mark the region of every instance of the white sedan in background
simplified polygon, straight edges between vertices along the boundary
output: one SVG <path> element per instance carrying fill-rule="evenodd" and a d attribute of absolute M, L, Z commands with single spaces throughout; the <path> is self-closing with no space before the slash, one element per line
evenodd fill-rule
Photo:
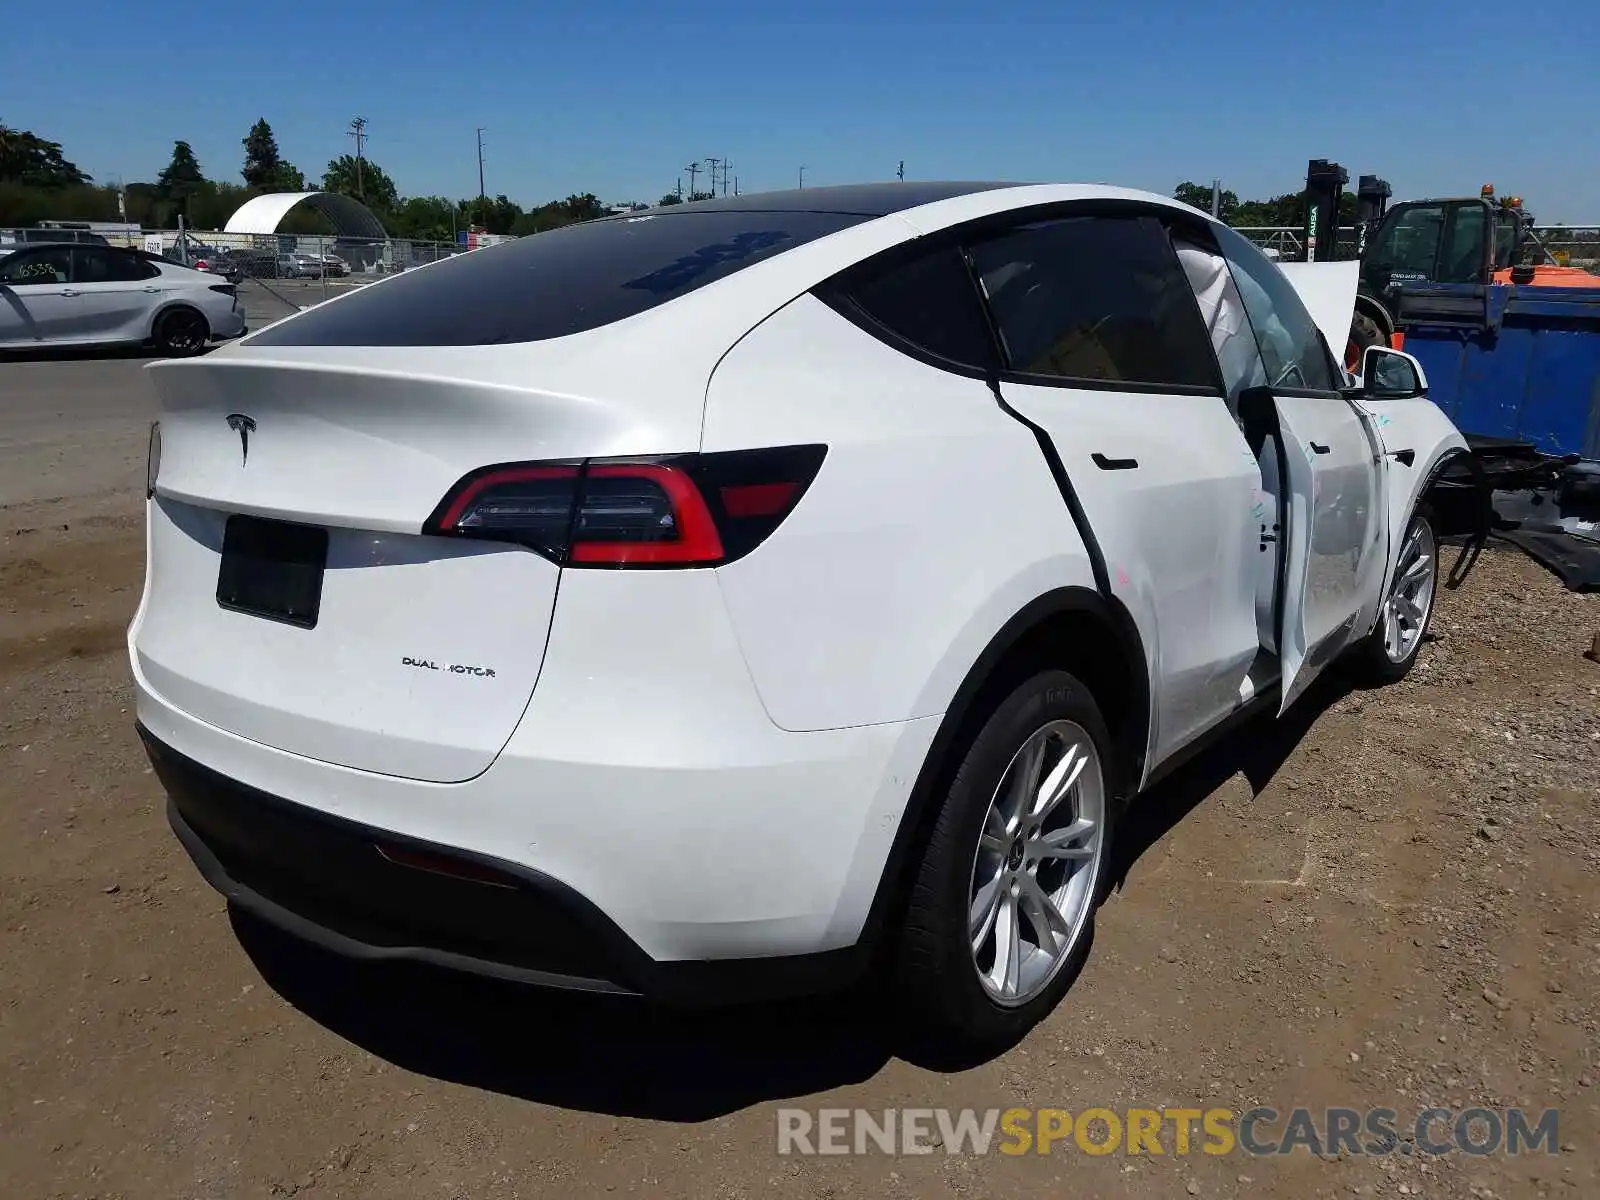
<path fill-rule="evenodd" d="M 0 255 L 0 349 L 22 349 L 49 346 L 152 343 L 159 352 L 174 356 L 198 353 L 212 340 L 239 337 L 247 328 L 235 287 L 219 278 L 140 251 L 88 244 L 34 244 Z"/>

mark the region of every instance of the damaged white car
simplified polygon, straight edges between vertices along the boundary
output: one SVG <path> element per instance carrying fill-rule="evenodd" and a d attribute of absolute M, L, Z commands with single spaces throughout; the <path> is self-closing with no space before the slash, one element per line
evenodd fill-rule
<path fill-rule="evenodd" d="M 1382 681 L 1409 670 L 1428 627 L 1438 570 L 1428 488 L 1464 445 L 1409 356 L 1374 348 L 1352 389 L 1291 278 L 1236 232 L 1163 197 L 1108 187 L 907 183 L 725 198 L 587 223 L 451 259 L 314 307 L 198 361 L 151 368 L 163 406 L 149 476 L 149 574 L 129 639 L 142 733 L 171 796 L 170 822 L 206 877 L 236 905 L 344 954 L 415 959 L 542 984 L 700 1003 L 839 984 L 880 960 L 910 1014 L 952 1039 L 989 1046 L 1017 1036 L 1057 1003 L 1083 955 L 1119 820 L 1153 779 L 1244 712 L 1288 706 L 1335 659 Z M 1350 315 L 1334 270 L 1310 290 L 1340 346 Z"/>

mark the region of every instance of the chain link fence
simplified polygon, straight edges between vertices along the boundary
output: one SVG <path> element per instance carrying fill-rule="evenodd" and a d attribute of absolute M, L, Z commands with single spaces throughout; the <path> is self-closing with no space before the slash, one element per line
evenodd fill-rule
<path fill-rule="evenodd" d="M 393 274 L 466 252 L 468 248 L 457 243 L 396 239 L 368 239 L 320 235 L 271 234 L 257 235 L 198 230 L 142 229 L 98 232 L 109 244 L 157 254 L 169 260 L 222 276 L 237 285 L 253 328 Z"/>
<path fill-rule="evenodd" d="M 1594 225 L 1533 226 L 1533 235 L 1558 263 L 1592 270 L 1600 266 L 1600 226 Z M 1240 227 L 1235 230 L 1253 241 L 1270 255 L 1283 261 L 1305 261 L 1304 230 L 1299 227 Z M 1358 244 L 1356 231 L 1351 227 L 1338 230 L 1337 259 L 1355 258 Z"/>

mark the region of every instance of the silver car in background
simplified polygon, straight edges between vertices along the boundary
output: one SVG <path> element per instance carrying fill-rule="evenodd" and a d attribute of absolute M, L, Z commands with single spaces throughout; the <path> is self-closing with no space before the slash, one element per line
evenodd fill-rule
<path fill-rule="evenodd" d="M 194 270 L 142 251 L 83 244 L 33 244 L 0 253 L 0 349 L 11 350 L 50 346 L 151 343 L 164 355 L 186 355 L 201 352 L 211 340 L 234 338 L 246 333 L 246 319 L 233 284 L 220 281 L 217 275 Z"/>

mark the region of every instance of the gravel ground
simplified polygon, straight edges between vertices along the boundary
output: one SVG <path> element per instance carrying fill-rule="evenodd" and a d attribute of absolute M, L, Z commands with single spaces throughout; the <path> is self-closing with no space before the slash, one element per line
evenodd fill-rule
<path fill-rule="evenodd" d="M 1600 1192 L 1600 667 L 1581 656 L 1600 624 L 1600 599 L 1573 595 L 1524 557 L 1490 550 L 1461 591 L 1445 594 L 1418 669 L 1400 686 L 1366 693 L 1320 684 L 1283 721 L 1262 720 L 1224 742 L 1143 801 L 1123 840 L 1121 882 L 1103 909 L 1089 965 L 1058 1011 L 1011 1052 L 965 1071 L 940 1070 L 906 1051 L 893 1018 L 859 996 L 693 1017 L 542 994 L 422 970 L 354 968 L 228 915 L 165 829 L 161 794 L 134 738 L 123 636 L 143 571 L 138 497 L 150 403 L 135 359 L 0 364 L 0 1179 L 12 1197 L 504 1197 L 626 1193 L 663 1196 L 1260 1196 L 1593 1197 Z M 1559 1152 L 1517 1156 L 1181 1155 L 1093 1157 L 1064 1142 L 1051 1155 L 780 1157 L 775 1151 L 778 1108 L 1255 1107 L 1391 1107 L 1407 1120 L 1426 1106 L 1560 1109 Z"/>

